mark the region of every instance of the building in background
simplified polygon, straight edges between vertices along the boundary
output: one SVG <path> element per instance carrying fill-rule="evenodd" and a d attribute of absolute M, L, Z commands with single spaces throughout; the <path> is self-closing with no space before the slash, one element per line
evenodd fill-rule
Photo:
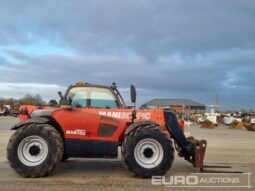
<path fill-rule="evenodd" d="M 181 114 L 187 115 L 200 114 L 204 114 L 206 111 L 206 107 L 204 104 L 187 99 L 159 99 L 157 98 L 145 103 L 140 107 L 144 108 L 153 109 L 157 108 L 166 109 L 170 109 Z"/>

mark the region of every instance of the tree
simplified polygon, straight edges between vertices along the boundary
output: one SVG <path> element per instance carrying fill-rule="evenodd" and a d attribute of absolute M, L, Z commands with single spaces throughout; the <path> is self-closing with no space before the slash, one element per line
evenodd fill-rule
<path fill-rule="evenodd" d="M 242 108 L 244 109 L 240 109 L 241 113 L 244 113 L 242 114 L 247 113 L 248 113 L 247 109 Z"/>
<path fill-rule="evenodd" d="M 33 98 L 33 100 L 34 104 L 32 105 L 41 106 L 43 105 L 43 101 L 42 98 L 40 94 L 36 94 Z"/>
<path fill-rule="evenodd" d="M 26 94 L 25 97 L 21 98 L 20 101 L 21 105 L 34 105 L 33 97 L 29 94 Z"/>
<path fill-rule="evenodd" d="M 21 105 L 34 105 L 39 106 L 46 105 L 46 104 L 42 99 L 40 94 L 36 94 L 35 96 L 29 95 L 31 94 L 26 94 L 25 97 L 21 98 L 20 101 Z"/>

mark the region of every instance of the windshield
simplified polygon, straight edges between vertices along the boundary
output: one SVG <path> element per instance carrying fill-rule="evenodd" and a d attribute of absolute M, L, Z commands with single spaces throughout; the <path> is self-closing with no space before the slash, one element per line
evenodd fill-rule
<path fill-rule="evenodd" d="M 75 108 L 83 108 L 87 107 L 98 108 L 118 108 L 119 106 L 118 102 L 115 97 L 113 93 L 109 89 L 105 88 L 97 87 L 73 87 L 68 93 L 67 98 L 74 109 Z"/>

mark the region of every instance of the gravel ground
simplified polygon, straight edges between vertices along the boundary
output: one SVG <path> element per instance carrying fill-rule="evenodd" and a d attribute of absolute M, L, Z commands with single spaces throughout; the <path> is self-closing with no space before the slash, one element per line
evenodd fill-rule
<path fill-rule="evenodd" d="M 254 176 L 255 170 L 255 132 L 248 131 L 245 129 L 230 129 L 225 126 L 220 126 L 214 129 L 205 129 L 201 128 L 197 125 L 192 125 L 185 130 L 191 135 L 199 139 L 207 139 L 208 145 L 205 159 L 205 163 L 211 165 L 227 165 L 233 167 L 228 170 L 234 170 L 243 172 L 244 173 L 226 174 L 219 173 L 207 174 L 199 174 L 198 170 L 193 168 L 190 164 L 181 158 L 176 156 L 172 167 L 166 175 L 166 180 L 165 185 L 152 185 L 152 179 L 142 179 L 136 178 L 129 174 L 122 164 L 120 158 L 112 160 L 98 159 L 70 159 L 66 162 L 59 164 L 54 172 L 48 177 L 34 179 L 22 178 L 18 175 L 10 168 L 6 159 L 6 146 L 9 138 L 13 132 L 8 129 L 19 120 L 17 118 L 9 117 L 0 117 L 0 190 L 19 190 L 17 191 L 28 190 L 34 191 L 39 190 L 70 190 L 74 191 L 79 190 L 144 190 L 170 190 L 173 189 L 165 186 L 172 178 L 185 177 L 192 177 L 196 176 L 199 180 L 212 180 L 212 178 L 231 178 L 239 181 L 239 184 L 229 184 L 201 183 L 195 186 L 212 186 L 209 188 L 201 187 L 191 187 L 186 183 L 186 187 L 182 187 L 174 188 L 174 190 L 212 190 L 214 186 L 214 190 L 255 190 L 255 180 Z M 248 176 L 250 176 L 250 184 L 253 188 L 248 188 Z M 231 187 L 231 186 L 247 186 L 245 187 Z M 225 188 L 217 187 L 224 185 Z M 252 173 L 252 175 L 244 174 L 246 173 Z"/>

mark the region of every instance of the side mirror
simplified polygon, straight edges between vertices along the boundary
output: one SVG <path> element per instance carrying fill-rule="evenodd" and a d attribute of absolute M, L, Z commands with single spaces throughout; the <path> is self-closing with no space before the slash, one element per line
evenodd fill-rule
<path fill-rule="evenodd" d="M 136 101 L 136 89 L 134 85 L 131 85 L 130 87 L 131 99 L 132 103 L 135 103 Z"/>

